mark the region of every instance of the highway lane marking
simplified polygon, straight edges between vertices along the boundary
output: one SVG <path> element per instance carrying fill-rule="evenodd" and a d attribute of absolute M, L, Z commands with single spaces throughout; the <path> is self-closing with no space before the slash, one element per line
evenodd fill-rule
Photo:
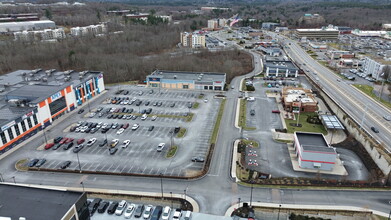
<path fill-rule="evenodd" d="M 307 68 L 311 69 L 313 72 L 317 72 L 322 79 L 330 86 L 340 93 L 348 99 L 350 99 L 352 103 L 364 112 L 365 111 L 358 103 L 365 106 L 364 104 L 352 97 L 351 96 L 346 90 L 340 89 L 342 87 L 338 87 L 336 86 L 327 79 L 326 76 L 322 76 L 324 75 L 319 73 L 321 72 L 314 70 L 316 69 L 311 66 Z M 375 121 L 389 133 L 391 133 L 388 128 L 384 126 L 384 124 L 374 117 L 373 113 L 375 113 L 369 109 L 367 109 L 367 113 L 366 116 L 368 116 L 374 120 Z M 321 68 L 318 69 L 324 69 L 327 71 L 331 71 L 325 68 L 327 67 L 325 67 L 321 66 L 317 61 L 313 60 L 316 64 L 317 65 L 321 67 Z M 297 56 L 295 57 L 300 57 L 296 51 L 290 50 Z M 305 61 L 306 58 L 302 57 L 300 59 L 301 61 Z M 308 58 L 306 59 L 312 59 L 310 58 L 306 57 Z M 343 92 L 344 90 L 345 92 L 345 93 Z M 337 103 L 336 103 L 337 105 L 339 104 Z M 379 104 L 377 103 L 376 103 L 377 105 Z M 335 73 L 330 73 L 333 74 Z M 370 113 L 371 113 L 373 114 L 369 114 Z"/>

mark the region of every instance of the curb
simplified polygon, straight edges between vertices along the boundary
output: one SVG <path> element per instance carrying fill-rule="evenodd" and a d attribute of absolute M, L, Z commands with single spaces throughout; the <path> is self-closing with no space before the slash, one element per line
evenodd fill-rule
<path fill-rule="evenodd" d="M 231 177 L 236 180 L 235 181 L 236 183 L 241 181 L 237 178 L 236 173 L 237 152 L 237 147 L 240 140 L 238 139 L 236 140 L 235 140 L 232 154 L 231 171 Z"/>
<path fill-rule="evenodd" d="M 389 214 L 367 208 L 358 207 L 354 206 L 341 206 L 319 205 L 314 205 L 292 204 L 284 204 L 268 203 L 252 202 L 252 206 L 279 209 L 288 209 L 291 211 L 296 209 L 299 210 L 308 210 L 306 211 L 315 210 L 320 210 L 341 211 L 366 212 L 370 212 L 373 214 L 381 216 L 387 218 Z M 228 208 L 225 214 L 225 216 L 231 216 L 231 213 L 239 206 L 237 205 L 243 206 L 243 205 L 242 201 L 240 204 L 237 203 L 233 205 Z"/>
<path fill-rule="evenodd" d="M 9 185 L 14 185 L 28 187 L 44 189 L 48 189 L 64 191 L 71 191 L 95 193 L 105 193 L 115 195 L 128 195 L 139 196 L 156 197 L 161 198 L 161 193 L 145 192 L 134 191 L 118 190 L 103 189 L 95 188 L 84 188 L 84 190 L 80 187 L 64 187 L 56 186 L 44 185 L 26 184 L 0 183 L 0 184 Z M 186 199 L 184 199 L 185 195 L 179 194 L 172 194 L 172 197 L 178 199 L 183 199 L 190 203 L 193 207 L 193 212 L 199 212 L 200 209 L 198 204 L 195 199 L 194 199 L 188 195 L 186 195 Z M 164 198 L 171 198 L 171 194 L 169 193 L 163 193 Z"/>
<path fill-rule="evenodd" d="M 241 129 L 241 127 L 239 127 L 238 123 L 239 123 L 240 107 L 240 100 L 242 99 L 238 98 L 237 101 L 236 111 L 235 118 L 235 122 L 234 126 L 239 129 Z"/>

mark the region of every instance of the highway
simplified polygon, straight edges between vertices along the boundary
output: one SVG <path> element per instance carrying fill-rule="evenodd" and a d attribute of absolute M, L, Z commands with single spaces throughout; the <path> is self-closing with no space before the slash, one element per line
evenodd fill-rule
<path fill-rule="evenodd" d="M 235 183 L 230 176 L 230 167 L 232 154 L 233 142 L 240 137 L 239 129 L 234 127 L 236 105 L 238 96 L 240 95 L 239 88 L 241 79 L 245 77 L 251 76 L 261 71 L 260 55 L 252 52 L 254 57 L 255 69 L 251 72 L 244 76 L 237 77 L 231 82 L 235 89 L 226 92 L 227 100 L 218 138 L 210 169 L 207 175 L 199 179 L 186 181 L 173 179 L 163 179 L 163 189 L 165 193 L 171 192 L 179 194 L 185 193 L 193 198 L 199 203 L 201 212 L 210 214 L 223 215 L 228 207 L 238 202 L 239 198 L 243 201 L 250 202 L 250 188 Z M 16 158 L 25 156 L 17 154 L 19 150 L 0 161 L 0 170 L 6 182 L 13 182 L 13 176 L 16 183 L 20 183 L 44 185 L 74 187 L 81 187 L 80 182 L 83 182 L 86 189 L 91 188 L 95 188 L 144 192 L 154 192 L 159 193 L 161 188 L 160 178 L 152 178 L 121 176 L 74 174 L 45 172 L 24 172 L 16 171 L 14 165 Z M 345 205 L 372 209 L 388 213 L 391 207 L 389 203 L 391 196 L 391 191 L 325 190 L 287 189 L 270 188 L 265 187 L 261 188 L 254 188 L 253 193 L 253 201 L 265 202 L 279 204 L 299 204 L 340 206 Z"/>
<path fill-rule="evenodd" d="M 379 142 L 384 144 L 389 151 L 391 151 L 391 122 L 385 120 L 382 116 L 391 115 L 391 111 L 371 98 L 363 94 L 351 85 L 342 81 L 337 81 L 341 78 L 326 67 L 316 61 L 303 49 L 293 40 L 287 39 L 273 33 L 270 33 L 270 35 L 282 41 L 287 46 L 286 51 L 293 60 L 300 64 L 303 69 L 308 69 L 311 71 L 305 73 L 319 84 L 323 91 L 325 92 L 357 122 L 371 135 Z M 371 129 L 372 126 L 378 129 L 380 133 L 374 133 Z"/>

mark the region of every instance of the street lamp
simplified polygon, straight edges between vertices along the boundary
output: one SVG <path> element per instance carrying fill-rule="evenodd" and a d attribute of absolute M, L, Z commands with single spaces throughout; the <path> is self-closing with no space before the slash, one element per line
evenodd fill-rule
<path fill-rule="evenodd" d="M 171 206 L 173 209 L 173 203 L 172 192 L 170 192 L 171 202 Z"/>
<path fill-rule="evenodd" d="M 279 205 L 278 214 L 278 219 L 276 220 L 279 220 L 280 214 L 281 204 Z"/>
<path fill-rule="evenodd" d="M 84 183 L 82 182 L 80 182 L 81 186 L 82 184 L 83 192 L 85 192 Z"/>
<path fill-rule="evenodd" d="M 15 185 L 16 183 L 15 176 L 12 176 L 14 177 L 10 177 L 13 179 Z"/>
<path fill-rule="evenodd" d="M 47 143 L 48 145 L 47 140 L 47 139 L 45 131 L 45 127 L 44 126 L 42 130 L 43 132 L 46 145 Z"/>
<path fill-rule="evenodd" d="M 79 169 L 80 174 L 82 172 L 81 167 L 80 161 L 79 158 L 78 151 L 77 153 L 77 157 Z"/>
<path fill-rule="evenodd" d="M 252 207 L 252 202 L 253 188 L 253 182 L 251 185 L 250 198 L 250 207 Z"/>
<path fill-rule="evenodd" d="M 238 210 L 240 208 L 240 204 L 241 198 L 238 198 L 238 202 L 239 200 L 238 205 Z"/>
<path fill-rule="evenodd" d="M 162 178 L 163 174 L 161 172 L 160 174 L 161 185 L 161 189 L 162 201 L 164 199 L 163 190 L 163 179 Z"/>
<path fill-rule="evenodd" d="M 1 173 L 0 174 L 0 182 L 4 182 L 4 179 Z"/>
<path fill-rule="evenodd" d="M 184 191 L 184 199 L 186 200 L 186 188 Z M 185 201 L 185 202 L 186 202 L 187 201 Z"/>

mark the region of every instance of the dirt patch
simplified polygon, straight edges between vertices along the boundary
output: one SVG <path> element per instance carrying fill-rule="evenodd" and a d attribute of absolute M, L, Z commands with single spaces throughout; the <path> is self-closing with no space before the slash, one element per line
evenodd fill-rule
<path fill-rule="evenodd" d="M 202 170 L 191 170 L 187 169 L 185 173 L 185 176 L 190 177 L 197 176 L 202 174 Z"/>

